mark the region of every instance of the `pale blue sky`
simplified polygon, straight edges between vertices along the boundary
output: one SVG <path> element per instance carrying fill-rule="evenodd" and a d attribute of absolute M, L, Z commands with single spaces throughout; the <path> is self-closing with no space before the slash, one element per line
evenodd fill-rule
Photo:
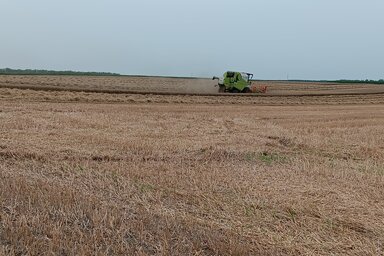
<path fill-rule="evenodd" d="M 206 76 L 219 75 L 228 69 L 253 72 L 258 79 L 286 79 L 288 73 L 290 79 L 375 79 L 384 78 L 384 0 L 240 0 L 234 1 L 218 0 L 76 0 L 59 1 L 55 0 L 0 0 L 0 67 L 92 71 L 108 71 L 126 74 L 196 76 Z"/>

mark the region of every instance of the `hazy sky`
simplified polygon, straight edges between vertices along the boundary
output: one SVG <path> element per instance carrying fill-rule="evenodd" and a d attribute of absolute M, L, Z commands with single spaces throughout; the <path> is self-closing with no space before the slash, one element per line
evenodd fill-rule
<path fill-rule="evenodd" d="M 0 67 L 92 71 L 107 71 L 129 74 L 195 76 L 207 76 L 218 75 L 229 69 L 253 72 L 256 78 L 267 79 L 286 79 L 288 74 L 290 79 L 337 79 L 341 78 L 358 79 L 375 79 L 384 78 L 384 0 L 378 0 L 212 0 L 46 0 L 0 0 Z"/>

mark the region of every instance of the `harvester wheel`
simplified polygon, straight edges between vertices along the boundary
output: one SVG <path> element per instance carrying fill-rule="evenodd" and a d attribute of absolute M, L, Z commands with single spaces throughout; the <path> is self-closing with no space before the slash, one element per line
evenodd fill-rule
<path fill-rule="evenodd" d="M 239 93 L 241 92 L 237 89 L 235 88 L 230 91 L 233 93 Z"/>
<path fill-rule="evenodd" d="M 252 93 L 252 90 L 248 87 L 244 88 L 245 89 L 241 92 L 246 93 Z"/>

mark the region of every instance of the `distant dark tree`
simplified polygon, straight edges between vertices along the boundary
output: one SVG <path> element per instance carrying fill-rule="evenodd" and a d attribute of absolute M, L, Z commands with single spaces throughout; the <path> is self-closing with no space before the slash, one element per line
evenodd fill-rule
<path fill-rule="evenodd" d="M 7 75 L 77 75 L 82 76 L 86 75 L 91 76 L 118 76 L 121 75 L 116 73 L 102 72 L 87 72 L 69 71 L 71 70 L 65 71 L 55 71 L 51 70 L 25 69 L 17 69 L 3 68 L 5 69 L 0 69 L 0 74 Z"/>

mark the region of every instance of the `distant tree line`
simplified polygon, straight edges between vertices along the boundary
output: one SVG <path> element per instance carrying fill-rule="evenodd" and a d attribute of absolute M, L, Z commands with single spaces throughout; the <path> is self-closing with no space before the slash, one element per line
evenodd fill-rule
<path fill-rule="evenodd" d="M 368 80 L 370 79 L 362 80 L 349 80 L 345 79 L 339 80 L 299 80 L 294 79 L 290 80 L 276 80 L 274 81 L 285 82 L 285 81 L 292 82 L 312 82 L 319 83 L 317 82 L 328 83 L 336 83 L 355 84 L 384 84 L 384 79 L 376 80 Z M 251 80 L 254 81 L 269 81 L 267 80 Z"/>
<path fill-rule="evenodd" d="M 343 80 L 329 81 L 332 82 L 340 83 L 357 84 L 384 84 L 384 79 L 376 80 L 371 80 L 365 79 L 367 80 Z"/>
<path fill-rule="evenodd" d="M 3 68 L 5 69 L 0 69 L 0 74 L 3 75 L 66 75 L 87 76 L 118 76 L 121 75 L 117 73 L 103 72 L 90 72 L 70 71 L 57 71 L 49 70 L 29 69 L 17 69 Z"/>

